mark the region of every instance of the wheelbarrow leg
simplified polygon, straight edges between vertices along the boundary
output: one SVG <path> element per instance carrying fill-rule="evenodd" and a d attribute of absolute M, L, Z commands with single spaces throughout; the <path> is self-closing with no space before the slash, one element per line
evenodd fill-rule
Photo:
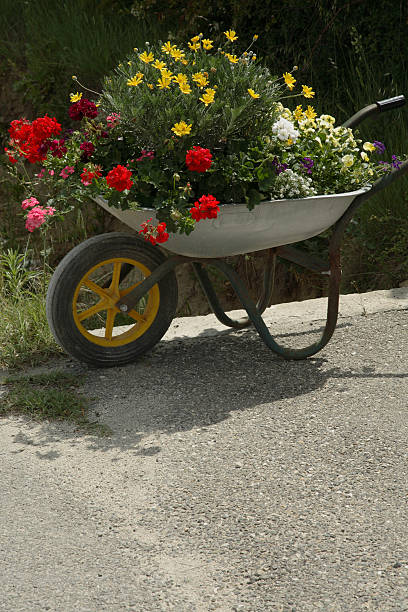
<path fill-rule="evenodd" d="M 225 312 L 220 304 L 212 284 L 204 267 L 199 262 L 194 262 L 192 265 L 201 287 L 215 315 L 222 324 L 235 329 L 242 329 L 251 325 L 251 320 L 248 316 L 238 320 L 231 319 Z M 264 279 L 262 293 L 256 305 L 258 313 L 262 314 L 270 302 L 274 287 L 276 257 L 276 253 L 274 249 L 269 249 L 268 258 L 264 273 Z"/>
<path fill-rule="evenodd" d="M 243 283 L 232 267 L 221 260 L 214 260 L 213 265 L 222 271 L 231 283 L 237 295 L 248 313 L 248 317 L 255 327 L 258 333 L 267 346 L 278 355 L 289 360 L 298 360 L 306 358 L 315 354 L 323 348 L 329 341 L 332 336 L 336 326 L 338 313 L 339 297 L 339 291 L 341 275 L 340 260 L 340 248 L 330 249 L 329 291 L 326 323 L 323 332 L 319 340 L 308 346 L 300 349 L 288 348 L 278 344 L 270 333 L 261 315 Z"/>

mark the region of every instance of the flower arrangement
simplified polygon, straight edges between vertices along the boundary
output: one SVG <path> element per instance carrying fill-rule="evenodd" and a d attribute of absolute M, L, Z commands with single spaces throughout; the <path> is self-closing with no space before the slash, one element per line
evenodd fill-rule
<path fill-rule="evenodd" d="M 80 93 L 71 94 L 68 114 L 74 128 L 64 130 L 57 120 L 46 115 L 35 120 L 19 119 L 11 122 L 10 141 L 6 149 L 11 171 L 16 178 L 23 176 L 25 162 L 42 166 L 32 179 L 24 179 L 29 194 L 22 204 L 28 231 L 33 231 L 97 196 L 105 198 L 111 206 L 134 209 L 141 207 L 154 209 L 159 222 L 156 227 L 148 221 L 141 226 L 140 234 L 153 244 L 165 242 L 170 232 L 191 232 L 197 223 L 217 217 L 220 203 L 245 202 L 250 209 L 263 200 L 302 198 L 314 195 L 351 191 L 370 183 L 381 173 L 400 163 L 396 158 L 389 163 L 376 161 L 375 153 L 383 153 L 384 145 L 376 141 L 361 143 L 350 129 L 335 125 L 335 119 L 328 115 L 318 116 L 311 105 L 295 104 L 292 111 L 281 102 L 298 98 L 312 99 L 316 93 L 306 84 L 296 93 L 295 68 L 279 77 L 273 76 L 257 59 L 252 49 L 256 36 L 246 50 L 238 55 L 234 44 L 238 37 L 233 30 L 227 30 L 220 46 L 201 34 L 193 37 L 183 49 L 169 41 L 136 49 L 104 80 L 102 92 L 92 92 L 95 102 Z"/>

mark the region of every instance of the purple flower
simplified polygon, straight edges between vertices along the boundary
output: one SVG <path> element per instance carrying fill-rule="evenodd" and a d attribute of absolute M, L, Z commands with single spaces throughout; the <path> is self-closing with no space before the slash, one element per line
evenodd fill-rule
<path fill-rule="evenodd" d="M 312 174 L 312 169 L 314 165 L 314 161 L 309 157 L 304 157 L 300 162 L 307 174 Z"/>
<path fill-rule="evenodd" d="M 272 161 L 272 163 L 275 167 L 275 170 L 277 174 L 278 175 L 288 169 L 288 165 L 284 163 L 280 163 L 280 162 L 276 156 Z"/>
<path fill-rule="evenodd" d="M 378 141 L 374 141 L 373 144 L 376 148 L 377 149 L 377 153 L 384 153 L 386 148 L 384 144 L 382 142 Z"/>
<path fill-rule="evenodd" d="M 392 167 L 393 167 L 397 169 L 402 165 L 402 161 L 398 159 L 395 155 L 392 155 L 392 161 L 391 163 Z"/>

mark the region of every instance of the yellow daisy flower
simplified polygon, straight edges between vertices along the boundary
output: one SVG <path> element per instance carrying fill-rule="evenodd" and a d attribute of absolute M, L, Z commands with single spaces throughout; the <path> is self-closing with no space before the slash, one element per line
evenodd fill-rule
<path fill-rule="evenodd" d="M 223 33 L 225 34 L 225 35 L 230 42 L 232 42 L 238 39 L 237 35 L 236 37 L 236 32 L 233 30 L 229 30 Z"/>
<path fill-rule="evenodd" d="M 202 42 L 203 48 L 206 50 L 210 50 L 212 47 L 213 49 L 213 41 L 209 39 L 203 39 Z"/>
<path fill-rule="evenodd" d="M 144 62 L 145 63 L 149 63 L 154 61 L 154 57 L 152 52 L 148 53 L 147 54 L 145 50 L 144 52 L 139 55 L 140 60 Z"/>
<path fill-rule="evenodd" d="M 199 42 L 202 35 L 197 35 L 193 37 L 192 36 L 191 41 L 194 43 L 198 42 L 198 40 Z"/>
<path fill-rule="evenodd" d="M 173 73 L 169 70 L 166 68 L 165 68 L 161 70 L 161 76 L 165 78 L 170 79 L 173 77 Z"/>
<path fill-rule="evenodd" d="M 249 89 L 247 90 L 251 97 L 255 99 L 259 98 L 260 96 L 260 94 L 256 93 L 255 92 L 253 89 Z"/>
<path fill-rule="evenodd" d="M 154 89 L 154 85 L 150 83 L 148 83 L 147 86 L 149 89 Z"/>
<path fill-rule="evenodd" d="M 153 65 L 153 67 L 159 70 L 161 70 L 166 67 L 166 66 L 165 62 L 161 61 L 160 61 L 156 59 L 156 60 Z"/>
<path fill-rule="evenodd" d="M 317 115 L 317 113 L 315 112 L 313 107 L 309 105 L 304 113 L 304 114 L 307 118 L 311 120 L 315 118 Z"/>
<path fill-rule="evenodd" d="M 161 50 L 165 53 L 169 55 L 175 46 L 170 43 L 170 41 L 167 41 L 166 43 L 162 45 Z"/>
<path fill-rule="evenodd" d="M 138 86 L 142 81 L 144 75 L 143 74 L 143 73 L 138 72 L 135 76 L 130 79 L 127 80 L 127 85 L 130 86 Z"/>
<path fill-rule="evenodd" d="M 203 73 L 199 72 L 198 73 L 194 73 L 192 76 L 192 80 L 201 88 L 205 87 L 209 82 L 208 80 Z"/>
<path fill-rule="evenodd" d="M 197 50 L 201 48 L 201 45 L 199 41 L 198 42 L 194 42 L 192 43 L 188 42 L 188 45 L 190 49 L 196 52 Z"/>
<path fill-rule="evenodd" d="M 179 49 L 174 47 L 170 53 L 170 54 L 173 58 L 175 61 L 179 61 L 185 58 L 185 53 Z"/>
<path fill-rule="evenodd" d="M 284 80 L 289 89 L 292 90 L 294 87 L 295 82 L 296 84 L 296 79 L 289 73 L 287 72 L 283 74 L 283 76 Z"/>
<path fill-rule="evenodd" d="M 186 74 L 182 73 L 178 73 L 178 75 L 172 77 L 173 81 L 178 83 L 179 85 L 184 84 L 188 84 L 188 78 Z"/>
<path fill-rule="evenodd" d="M 181 82 L 183 83 L 179 83 L 179 87 L 180 91 L 184 94 L 190 94 L 192 90 L 191 89 L 190 85 L 187 83 Z"/>
<path fill-rule="evenodd" d="M 187 125 L 187 123 L 183 121 L 179 121 L 181 122 L 175 124 L 171 129 L 177 136 L 181 137 L 181 136 L 190 134 L 192 126 L 192 124 Z"/>
<path fill-rule="evenodd" d="M 189 60 L 183 59 L 182 58 L 181 63 L 184 65 L 188 65 L 189 62 L 187 61 Z"/>
<path fill-rule="evenodd" d="M 300 120 L 303 118 L 303 114 L 302 105 L 298 105 L 293 112 L 293 115 L 295 119 L 299 121 Z"/>
<path fill-rule="evenodd" d="M 162 76 L 158 79 L 157 86 L 161 89 L 170 89 L 171 80 L 172 79 L 167 77 Z"/>
<path fill-rule="evenodd" d="M 70 93 L 70 102 L 73 103 L 78 101 L 81 100 L 82 96 L 82 93 L 80 93 L 76 92 L 75 94 Z"/>
<path fill-rule="evenodd" d="M 211 88 L 207 88 L 202 96 L 202 97 L 198 99 L 203 102 L 206 106 L 214 102 L 215 90 Z"/>
<path fill-rule="evenodd" d="M 311 87 L 304 85 L 302 85 L 302 94 L 303 94 L 305 98 L 313 98 L 315 94 Z"/>
<path fill-rule="evenodd" d="M 236 55 L 231 55 L 233 54 L 225 53 L 226 57 L 228 58 L 231 63 L 238 63 L 239 59 Z"/>

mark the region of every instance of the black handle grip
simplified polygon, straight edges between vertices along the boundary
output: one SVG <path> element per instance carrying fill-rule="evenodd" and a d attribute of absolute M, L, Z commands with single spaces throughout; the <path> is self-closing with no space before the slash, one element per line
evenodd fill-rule
<path fill-rule="evenodd" d="M 376 102 L 379 111 L 382 112 L 390 110 L 404 106 L 406 102 L 404 95 L 400 95 L 392 98 L 379 101 Z"/>
<path fill-rule="evenodd" d="M 366 107 L 362 109 L 356 113 L 349 119 L 343 124 L 343 127 L 350 128 L 354 128 L 364 120 L 370 116 L 375 115 L 379 113 L 398 108 L 404 105 L 406 101 L 404 95 L 400 95 L 395 97 L 377 102 Z"/>

